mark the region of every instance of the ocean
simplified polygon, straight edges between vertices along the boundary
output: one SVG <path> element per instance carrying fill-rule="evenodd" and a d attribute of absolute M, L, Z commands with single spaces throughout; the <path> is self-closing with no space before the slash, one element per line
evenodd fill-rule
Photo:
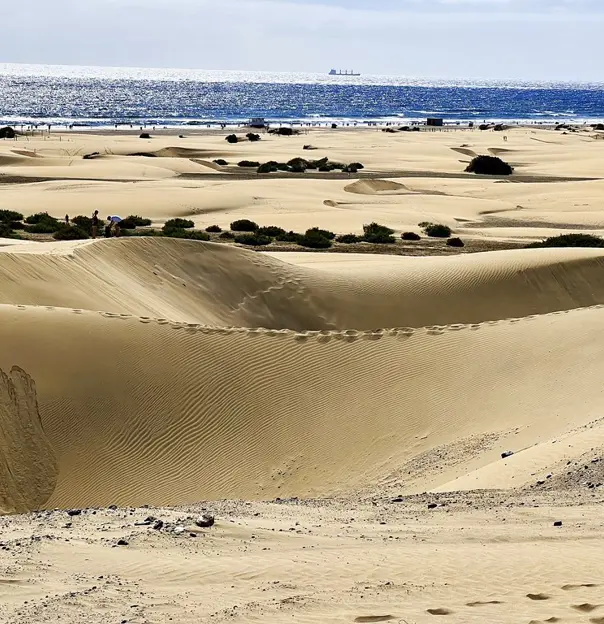
<path fill-rule="evenodd" d="M 604 121 L 604 84 L 537 83 L 428 80 L 389 76 L 334 77 L 324 74 L 290 74 L 282 73 L 87 67 L 0 64 L 0 124 L 70 126 L 89 128 L 124 126 L 145 126 L 236 125 L 256 116 L 276 124 L 331 124 L 407 123 L 431 116 L 443 117 L 447 123 L 490 121 L 514 123 L 593 123 Z"/>

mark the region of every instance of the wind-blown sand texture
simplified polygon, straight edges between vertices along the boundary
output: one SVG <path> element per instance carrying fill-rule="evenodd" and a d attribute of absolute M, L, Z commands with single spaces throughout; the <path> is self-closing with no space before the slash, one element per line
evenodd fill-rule
<path fill-rule="evenodd" d="M 604 618 L 603 457 L 604 249 L 533 249 L 423 258 L 311 253 L 259 253 L 221 244 L 161 238 L 132 238 L 68 243 L 18 243 L 0 249 L 0 512 L 14 515 L 0 518 L 0 623 L 85 622 L 383 622 L 600 622 Z M 385 202 L 424 197 L 438 218 L 449 211 L 448 185 L 469 189 L 454 200 L 477 219 L 484 205 L 508 202 L 495 197 L 495 189 L 510 189 L 527 199 L 543 188 L 542 206 L 569 186 L 593 189 L 593 216 L 598 182 L 500 183 L 479 179 L 243 180 L 194 183 L 159 165 L 135 164 L 141 177 L 157 166 L 152 182 L 52 181 L 0 186 L 1 208 L 89 214 L 96 206 L 157 219 L 194 214 L 198 224 L 227 223 L 235 214 L 288 227 L 324 225 L 339 211 L 343 231 L 352 231 Z M 422 143 L 433 171 L 438 171 L 436 152 L 458 135 L 391 136 L 365 133 L 382 147 L 390 140 Z M 549 135 L 560 143 L 555 164 L 534 166 L 534 175 L 569 175 L 560 162 L 588 136 Z M 87 149 L 100 152 L 104 140 L 124 144 L 111 157 L 81 161 L 91 167 L 141 149 L 139 139 L 84 137 Z M 219 146 L 197 137 L 195 158 L 212 159 L 236 148 L 256 155 L 257 145 Z M 170 137 L 150 141 L 164 156 L 123 158 L 192 162 Z M 408 224 L 401 204 L 387 204 L 377 221 Z M 333 159 L 359 160 L 351 135 L 345 133 Z M 358 210 L 325 205 L 325 189 L 332 198 L 366 201 Z M 216 526 L 200 530 L 193 521 L 204 508 L 216 514 Z M 519 131 L 511 134 L 528 149 L 544 145 Z M 414 223 L 426 213 L 410 207 Z M 532 226 L 514 228 L 530 238 Z M 330 137 L 317 132 L 313 145 Z M 560 215 L 570 210 L 559 198 Z M 275 198 L 291 200 L 287 210 Z M 65 509 L 84 510 L 70 518 Z"/>

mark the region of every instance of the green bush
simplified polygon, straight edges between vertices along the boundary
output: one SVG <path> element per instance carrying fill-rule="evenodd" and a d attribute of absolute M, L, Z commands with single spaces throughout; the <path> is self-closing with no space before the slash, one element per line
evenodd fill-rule
<path fill-rule="evenodd" d="M 494 156 L 481 155 L 474 158 L 467 167 L 465 171 L 471 173 L 486 175 L 492 175 L 505 176 L 513 174 L 513 168 L 507 163 L 499 158 Z"/>
<path fill-rule="evenodd" d="M 417 241 L 421 240 L 421 236 L 418 234 L 414 232 L 404 232 L 401 236 L 402 240 L 407 241 Z"/>
<path fill-rule="evenodd" d="M 81 228 L 77 226 L 71 225 L 64 225 L 53 234 L 53 238 L 57 240 L 67 241 L 70 240 L 79 240 L 88 239 L 89 237 L 88 233 Z"/>
<path fill-rule="evenodd" d="M 272 238 L 275 238 L 282 235 L 286 233 L 285 230 L 277 226 L 267 226 L 258 228 L 257 232 L 258 234 L 268 236 Z"/>
<path fill-rule="evenodd" d="M 250 220 L 246 219 L 240 219 L 242 220 L 237 220 L 231 223 L 230 228 L 232 231 L 239 232 L 255 232 L 259 226 L 254 222 Z"/>
<path fill-rule="evenodd" d="M 141 217 L 137 215 L 131 215 L 126 218 L 126 220 L 133 223 L 137 227 L 147 227 L 152 225 L 152 220 L 150 219 Z"/>
<path fill-rule="evenodd" d="M 298 244 L 304 247 L 318 249 L 326 249 L 332 247 L 332 239 L 322 234 L 318 228 L 314 228 L 309 230 L 297 240 Z"/>
<path fill-rule="evenodd" d="M 134 230 L 136 229 L 136 225 L 134 221 L 133 221 L 128 218 L 124 218 L 119 224 L 119 226 L 121 230 Z"/>
<path fill-rule="evenodd" d="M 299 243 L 299 241 L 304 235 L 291 231 L 278 235 L 275 239 L 280 242 L 295 243 Z"/>
<path fill-rule="evenodd" d="M 220 166 L 228 166 L 229 163 L 226 160 L 222 159 L 217 159 L 213 161 L 216 164 Z"/>
<path fill-rule="evenodd" d="M 363 164 L 358 162 L 353 162 L 355 163 L 350 163 L 348 166 L 349 168 L 357 170 L 360 170 L 364 169 L 364 165 Z"/>
<path fill-rule="evenodd" d="M 257 173 L 262 174 L 272 173 L 279 170 L 279 163 L 272 161 L 268 162 L 260 165 L 257 170 Z"/>
<path fill-rule="evenodd" d="M 158 230 L 154 229 L 150 229 L 146 228 L 147 229 L 129 230 L 121 230 L 120 236 L 125 237 L 130 237 L 153 236 L 162 236 L 165 234 Z"/>
<path fill-rule="evenodd" d="M 231 232 L 229 231 L 225 231 L 220 234 L 219 238 L 225 240 L 231 240 L 235 239 L 235 235 Z"/>
<path fill-rule="evenodd" d="M 458 237 L 454 237 L 447 240 L 447 245 L 451 247 L 455 247 L 460 248 L 465 247 L 465 245 L 463 241 L 459 238 Z"/>
<path fill-rule="evenodd" d="M 46 212 L 41 213 L 37 213 L 29 216 L 24 219 L 25 223 L 30 225 L 34 225 L 42 222 L 46 222 L 55 223 L 59 224 L 59 221 L 55 218 L 51 216 Z"/>
<path fill-rule="evenodd" d="M 91 231 L 92 225 L 92 220 L 90 217 L 79 215 L 71 219 L 72 224 L 88 233 L 92 232 Z"/>
<path fill-rule="evenodd" d="M 339 236 L 335 239 L 337 243 L 351 244 L 356 243 L 363 242 L 363 237 L 352 234 L 347 234 Z"/>
<path fill-rule="evenodd" d="M 164 235 L 167 237 L 194 240 L 209 241 L 211 238 L 209 234 L 205 232 L 199 230 L 195 230 L 180 228 L 173 228 L 164 231 Z"/>
<path fill-rule="evenodd" d="M 48 220 L 50 221 L 40 221 L 34 224 L 26 226 L 26 231 L 30 233 L 43 234 L 50 234 L 55 232 L 59 230 L 64 225 L 55 220 L 55 222 Z"/>
<path fill-rule="evenodd" d="M 22 239 L 22 237 L 13 231 L 9 223 L 0 222 L 0 238 Z"/>
<path fill-rule="evenodd" d="M 548 238 L 540 242 L 533 243 L 527 246 L 530 248 L 550 248 L 571 247 L 600 248 L 604 247 L 604 239 L 590 234 L 578 233 L 570 233 Z"/>
<path fill-rule="evenodd" d="M 329 240 L 334 240 L 336 236 L 333 232 L 315 227 L 313 227 L 306 231 L 306 235 L 310 234 L 315 235 L 323 236 Z"/>
<path fill-rule="evenodd" d="M 226 141 L 232 144 L 238 143 L 238 138 L 235 134 L 231 134 L 226 137 L 225 138 Z"/>
<path fill-rule="evenodd" d="M 258 168 L 260 167 L 261 163 L 254 161 L 243 160 L 238 163 L 238 166 L 242 168 Z"/>
<path fill-rule="evenodd" d="M 0 222 L 5 223 L 14 222 L 18 222 L 23 220 L 23 214 L 15 211 L 9 210 L 0 210 Z"/>
<path fill-rule="evenodd" d="M 427 236 L 437 238 L 450 238 L 452 231 L 448 226 L 441 224 L 437 224 L 426 222 L 424 222 L 419 224 L 424 230 Z"/>
<path fill-rule="evenodd" d="M 273 241 L 270 237 L 256 233 L 251 233 L 249 234 L 242 234 L 235 237 L 235 242 L 241 244 L 249 246 L 264 246 L 268 245 Z"/>
<path fill-rule="evenodd" d="M 218 233 L 222 232 L 222 228 L 220 226 L 216 225 L 211 225 L 205 229 L 206 232 L 211 233 Z"/>
<path fill-rule="evenodd" d="M 251 132 L 246 135 L 247 139 L 251 142 L 256 142 L 261 140 L 260 134 L 252 133 Z"/>
<path fill-rule="evenodd" d="M 164 231 L 172 229 L 189 229 L 194 227 L 194 222 L 191 220 L 179 218 L 175 218 L 167 221 L 166 222 L 163 227 Z"/>
<path fill-rule="evenodd" d="M 394 231 L 386 226 L 374 222 L 363 226 L 364 234 L 364 240 L 369 243 L 378 244 L 388 244 L 395 243 L 395 240 L 393 236 Z"/>

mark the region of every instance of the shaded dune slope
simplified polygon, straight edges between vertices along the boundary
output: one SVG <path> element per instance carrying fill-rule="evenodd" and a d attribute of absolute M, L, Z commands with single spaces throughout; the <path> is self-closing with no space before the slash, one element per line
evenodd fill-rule
<path fill-rule="evenodd" d="M 475 471 L 481 487 L 520 485 L 532 476 L 537 460 L 552 461 L 551 452 L 517 456 L 513 483 L 502 483 L 487 470 L 507 448 L 534 449 L 589 423 L 601 413 L 604 345 L 593 338 L 604 330 L 603 287 L 602 252 L 595 250 L 531 250 L 440 259 L 410 259 L 375 268 L 356 270 L 297 267 L 260 253 L 192 241 L 141 239 L 104 241 L 69 248 L 61 245 L 46 253 L 0 252 L 0 506 L 6 512 L 57 507 L 158 504 L 173 505 L 206 499 L 325 495 L 383 484 L 409 491 L 446 488 Z M 468 442 L 446 468 L 425 471 L 418 482 L 406 467 L 434 449 Z"/>
<path fill-rule="evenodd" d="M 320 270 L 310 267 L 298 267 L 266 255 L 217 244 L 151 238 L 101 241 L 76 247 L 71 254 L 0 253 L 0 303 L 51 306 L 124 313 L 215 325 L 300 330 L 366 329 L 471 323 L 559 311 L 604 303 L 604 253 L 600 250 L 525 250 L 435 258 L 399 258 L 386 268 L 367 266 L 348 271 L 332 268 Z"/>
<path fill-rule="evenodd" d="M 42 427 L 47 444 L 39 444 L 31 456 L 43 474 L 52 475 L 55 460 L 58 465 L 57 485 L 45 506 L 176 504 L 205 499 L 321 495 L 368 485 L 431 448 L 479 435 L 496 434 L 498 445 L 460 458 L 453 472 L 435 477 L 434 488 L 475 465 L 497 462 L 502 448 L 540 444 L 599 415 L 604 391 L 601 386 L 604 345 L 593 342 L 593 336 L 604 329 L 604 310 L 597 308 L 477 326 L 453 326 L 443 330 L 301 333 L 283 331 L 223 330 L 91 313 L 2 305 L 0 331 L 3 346 L 0 365 L 5 370 L 15 363 L 36 381 Z M 10 480 L 2 498 L 18 510 L 42 506 L 37 492 L 13 491 Z M 12 474 L 34 470 L 24 459 L 13 459 Z M 4 444 L 13 443 L 18 431 L 3 428 Z M 581 396 L 581 410 L 577 410 L 576 397 Z"/>

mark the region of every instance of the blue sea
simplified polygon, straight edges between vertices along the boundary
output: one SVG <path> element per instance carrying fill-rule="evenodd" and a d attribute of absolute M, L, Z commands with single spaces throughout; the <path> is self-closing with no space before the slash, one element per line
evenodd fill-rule
<path fill-rule="evenodd" d="M 88 67 L 0 64 L 0 124 L 22 125 L 43 124 L 89 128 L 124 126 L 236 125 L 253 117 L 264 117 L 269 122 L 285 124 L 307 123 L 330 124 L 406 123 L 432 116 L 441 116 L 449 123 L 476 121 L 502 121 L 524 123 L 574 122 L 591 123 L 604 121 L 604 84 L 591 84 L 498 82 L 485 80 L 454 81 L 384 76 L 334 77 L 326 74 L 314 74 Z"/>

